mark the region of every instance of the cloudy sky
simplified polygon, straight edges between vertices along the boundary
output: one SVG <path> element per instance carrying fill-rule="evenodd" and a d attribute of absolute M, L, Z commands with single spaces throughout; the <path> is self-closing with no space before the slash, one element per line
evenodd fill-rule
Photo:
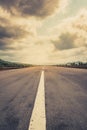
<path fill-rule="evenodd" d="M 0 0 L 0 58 L 6 60 L 20 62 L 34 64 L 56 64 L 69 62 L 78 61 L 87 61 L 87 0 Z"/>

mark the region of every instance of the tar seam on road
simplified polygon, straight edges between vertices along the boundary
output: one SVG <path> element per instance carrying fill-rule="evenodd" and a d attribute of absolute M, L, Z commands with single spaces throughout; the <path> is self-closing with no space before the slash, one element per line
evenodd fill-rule
<path fill-rule="evenodd" d="M 40 80 L 37 93 L 35 101 L 34 106 L 32 113 L 32 115 L 30 121 L 29 129 L 27 130 L 46 130 L 46 118 L 45 103 L 45 94 L 44 79 L 44 71 L 42 71 Z"/>

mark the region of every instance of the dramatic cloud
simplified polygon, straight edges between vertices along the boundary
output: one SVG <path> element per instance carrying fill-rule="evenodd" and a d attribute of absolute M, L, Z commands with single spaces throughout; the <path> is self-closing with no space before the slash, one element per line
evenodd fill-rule
<path fill-rule="evenodd" d="M 84 9 L 77 13 L 71 9 L 70 10 L 71 6 L 67 6 L 70 8 L 65 9 L 70 0 L 0 0 L 0 56 L 4 57 L 6 59 L 17 61 L 22 61 L 30 63 L 43 64 L 52 64 L 71 61 L 75 61 L 79 59 L 78 58 L 82 60 L 83 58 L 86 59 L 87 51 L 87 10 L 85 9 Z M 71 5 L 74 7 L 75 4 L 71 2 Z M 71 10 L 71 14 L 67 11 Z M 48 17 L 48 16 L 52 16 L 53 17 Z"/>
<path fill-rule="evenodd" d="M 87 11 L 85 10 L 86 11 L 82 13 L 82 12 L 77 15 L 77 16 L 67 19 L 60 24 L 56 27 L 53 30 L 55 37 L 53 37 L 53 40 L 51 37 L 51 41 L 55 47 L 55 49 L 60 50 L 64 50 L 71 49 L 83 46 L 85 46 L 86 48 L 87 44 Z"/>
<path fill-rule="evenodd" d="M 22 42 L 22 39 L 25 39 L 30 36 L 34 36 L 33 35 L 31 31 L 29 33 L 29 30 L 27 30 L 21 26 L 13 25 L 11 25 L 13 24 L 9 21 L 8 23 L 6 19 L 0 19 L 0 50 L 7 50 L 16 49 L 15 44 L 16 43 L 20 44 L 19 43 L 20 39 Z M 9 23 L 10 22 L 10 25 Z"/>
<path fill-rule="evenodd" d="M 43 17 L 41 18 L 46 17 L 54 13 L 54 11 L 58 9 L 63 8 L 67 5 L 67 1 L 69 0 L 0 0 L 0 5 L 5 9 L 9 11 L 13 14 L 17 14 L 16 15 L 18 14 L 30 16 Z"/>
<path fill-rule="evenodd" d="M 12 42 L 14 41 L 7 39 L 0 39 L 0 50 L 5 51 L 6 50 L 10 50 L 14 49 Z"/>
<path fill-rule="evenodd" d="M 24 47 L 21 46 L 25 45 L 26 46 L 25 44 L 28 39 L 28 43 L 27 44 L 31 43 L 30 42 L 30 39 L 35 37 L 35 26 L 37 26 L 33 24 L 33 21 L 32 24 L 27 20 L 21 17 L 15 17 L 11 15 L 11 16 L 6 12 L 2 9 L 0 9 L 0 15 L 1 13 L 0 18 L 0 50 L 14 50 L 14 49 L 16 50 L 20 48 L 20 49 Z"/>
<path fill-rule="evenodd" d="M 18 26 L 19 27 L 15 26 L 16 27 L 12 26 L 8 27 L 10 26 L 3 27 L 5 26 L 0 26 L 0 39 L 5 38 L 18 38 L 23 37 L 28 34 L 27 33 L 25 30 Z"/>
<path fill-rule="evenodd" d="M 52 41 L 56 49 L 62 50 L 74 48 L 76 47 L 75 42 L 77 36 L 74 34 L 66 33 L 62 33 L 64 34 L 61 34 L 57 40 Z"/>

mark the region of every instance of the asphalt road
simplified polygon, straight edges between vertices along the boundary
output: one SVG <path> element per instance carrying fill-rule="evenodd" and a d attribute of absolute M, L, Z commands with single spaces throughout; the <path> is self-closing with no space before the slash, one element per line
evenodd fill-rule
<path fill-rule="evenodd" d="M 87 130 L 87 70 L 76 69 L 66 68 L 46 67 L 44 68 L 45 80 L 45 98 L 46 118 L 46 130 Z M 0 130 L 28 130 L 30 120 L 37 92 L 38 86 L 40 79 L 42 68 L 40 67 L 31 67 L 33 68 L 29 68 L 14 70 L 1 71 L 0 74 Z"/>

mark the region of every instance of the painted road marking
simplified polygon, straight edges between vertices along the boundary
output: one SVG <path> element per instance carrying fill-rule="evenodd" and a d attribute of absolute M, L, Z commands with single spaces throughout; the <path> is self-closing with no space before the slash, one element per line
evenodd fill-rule
<path fill-rule="evenodd" d="M 44 79 L 44 71 L 42 71 L 40 80 L 37 93 L 34 106 L 32 114 L 30 121 L 29 129 L 27 130 L 46 130 L 46 119 L 45 104 L 45 94 Z"/>

